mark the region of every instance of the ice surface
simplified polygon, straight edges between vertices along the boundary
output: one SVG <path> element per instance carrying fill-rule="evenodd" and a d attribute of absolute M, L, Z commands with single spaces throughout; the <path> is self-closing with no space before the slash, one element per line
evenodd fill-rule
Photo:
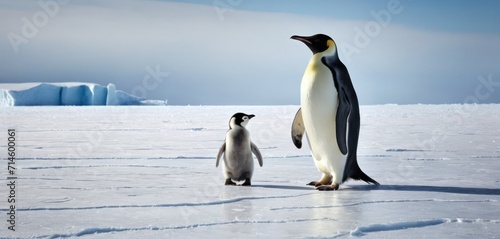
<path fill-rule="evenodd" d="M 89 107 L 0 107 L 0 143 L 0 173 L 5 182 L 0 187 L 0 195 L 7 195 L 6 178 L 7 128 L 15 128 L 17 133 L 17 223 L 16 232 L 7 231 L 7 200 L 0 200 L 0 238 L 283 238 L 497 238 L 500 233 L 500 217 L 498 213 L 500 196 L 500 105 L 386 105 L 361 107 L 361 127 L 358 162 L 364 171 L 383 185 L 377 186 L 349 180 L 333 193 L 316 191 L 305 184 L 322 176 L 315 167 L 307 147 L 295 149 L 290 137 L 290 126 L 298 106 L 241 106 Z M 252 139 L 264 156 L 264 167 L 256 167 L 251 187 L 225 186 L 221 168 L 215 168 L 215 157 L 224 139 L 229 117 L 239 111 L 256 115 L 248 125 Z"/>
<path fill-rule="evenodd" d="M 20 84 L 0 84 L 0 106 L 44 106 L 67 105 L 73 106 L 104 105 L 132 105 L 155 104 L 164 104 L 164 101 L 156 101 L 146 100 L 116 89 L 115 84 L 109 84 L 105 86 L 89 83 L 81 83 L 69 82 L 67 83 L 42 83 Z M 17 90 L 14 88 L 22 88 Z"/>

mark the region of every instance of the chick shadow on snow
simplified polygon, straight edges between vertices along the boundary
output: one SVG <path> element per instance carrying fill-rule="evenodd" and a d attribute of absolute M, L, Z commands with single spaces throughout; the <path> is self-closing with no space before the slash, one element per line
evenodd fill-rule
<path fill-rule="evenodd" d="M 435 186 L 413 185 L 353 185 L 348 188 L 340 189 L 343 190 L 365 191 L 376 190 L 395 191 L 418 192 L 428 192 L 451 193 L 459 194 L 478 195 L 500 195 L 500 189 L 496 188 L 485 188 L 465 187 L 443 186 Z"/>

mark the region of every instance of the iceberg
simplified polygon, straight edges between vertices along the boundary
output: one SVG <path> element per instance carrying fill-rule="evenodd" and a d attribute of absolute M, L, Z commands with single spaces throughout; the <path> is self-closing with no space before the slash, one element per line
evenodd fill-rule
<path fill-rule="evenodd" d="M 90 83 L 73 83 L 39 83 L 17 84 L 0 84 L 0 106 L 56 106 L 60 105 L 69 106 L 112 105 L 165 105 L 167 101 L 155 100 L 148 100 L 132 95 L 120 90 L 116 90 L 115 85 L 111 83 L 106 86 Z"/>

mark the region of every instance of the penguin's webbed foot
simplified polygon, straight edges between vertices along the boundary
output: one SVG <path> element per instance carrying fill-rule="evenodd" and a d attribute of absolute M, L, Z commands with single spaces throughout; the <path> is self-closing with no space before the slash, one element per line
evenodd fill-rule
<path fill-rule="evenodd" d="M 246 179 L 244 183 L 240 185 L 243 186 L 251 186 L 251 180 L 250 179 Z"/>
<path fill-rule="evenodd" d="M 225 185 L 236 185 L 236 183 L 234 183 L 229 177 L 227 180 L 226 178 Z"/>
<path fill-rule="evenodd" d="M 322 185 L 315 187 L 320 191 L 331 191 L 338 190 L 340 185 L 338 184 L 333 184 L 329 185 Z"/>
<path fill-rule="evenodd" d="M 320 181 L 313 181 L 309 183 L 306 185 L 318 187 L 320 186 L 327 185 L 331 184 L 331 182 L 327 183 L 324 183 Z"/>
<path fill-rule="evenodd" d="M 323 184 L 318 181 L 312 181 L 309 183 L 305 185 L 313 186 L 317 187 L 323 185 Z"/>

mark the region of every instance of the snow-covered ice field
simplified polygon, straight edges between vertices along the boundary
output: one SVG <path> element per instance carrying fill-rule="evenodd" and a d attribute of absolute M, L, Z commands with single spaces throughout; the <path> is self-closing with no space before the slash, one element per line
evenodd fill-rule
<path fill-rule="evenodd" d="M 337 191 L 320 192 L 304 184 L 320 178 L 306 145 L 300 150 L 295 148 L 290 137 L 290 125 L 298 106 L 243 106 L 85 107 L 0 107 L 0 173 L 3 182 L 0 186 L 0 238 L 297 238 L 500 238 L 500 105 L 384 105 L 361 107 L 361 126 L 358 163 L 367 174 L 382 184 L 378 187 L 350 180 Z M 251 187 L 225 186 L 221 168 L 215 168 L 215 157 L 224 139 L 230 115 L 239 111 L 257 115 L 248 125 L 252 139 L 264 155 L 264 167 L 256 167 Z M 16 135 L 16 232 L 8 231 L 8 201 L 7 129 L 15 129 Z"/>

